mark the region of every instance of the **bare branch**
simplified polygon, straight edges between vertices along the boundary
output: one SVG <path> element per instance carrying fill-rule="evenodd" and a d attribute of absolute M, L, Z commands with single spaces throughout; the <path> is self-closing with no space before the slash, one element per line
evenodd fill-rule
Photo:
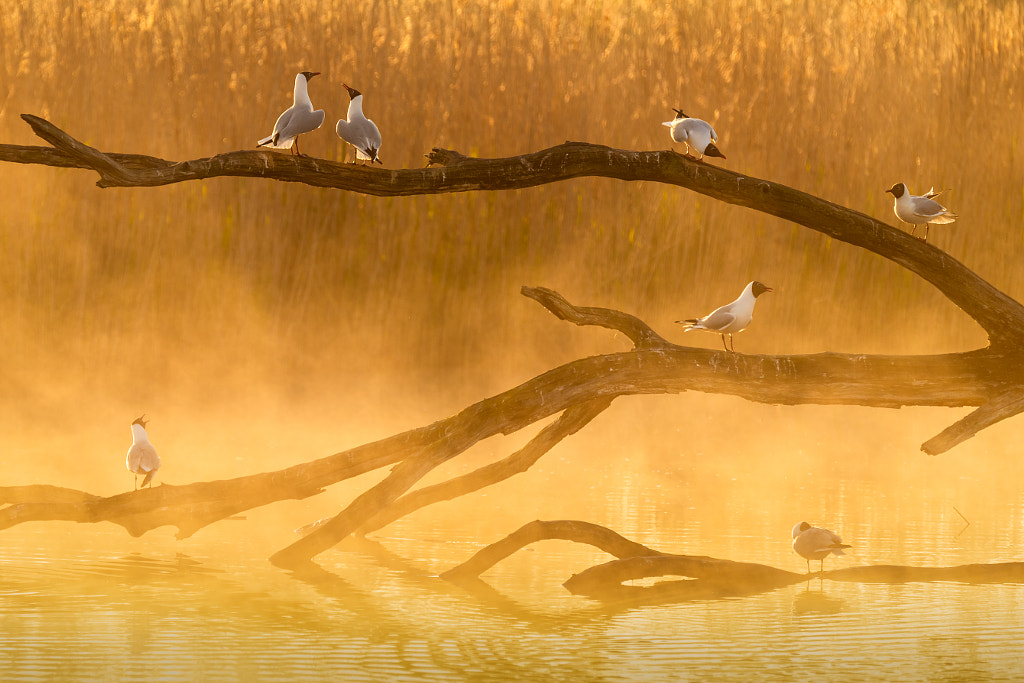
<path fill-rule="evenodd" d="M 587 522 L 575 520 L 542 521 L 536 520 L 525 525 L 503 539 L 480 550 L 469 560 L 441 574 L 441 578 L 451 581 L 459 581 L 478 576 L 525 546 L 543 540 L 566 540 L 591 545 L 618 558 L 658 556 L 662 553 L 627 539 L 605 527 Z"/>
<path fill-rule="evenodd" d="M 978 431 L 1011 417 L 1024 412 L 1024 391 L 1016 390 L 1004 393 L 989 401 L 923 444 L 920 449 L 930 455 L 937 455 L 974 436 Z"/>
<path fill-rule="evenodd" d="M 673 151 L 629 151 L 574 141 L 536 152 L 500 159 L 474 159 L 449 150 L 434 149 L 427 157 L 432 167 L 420 169 L 379 169 L 266 151 L 240 151 L 179 163 L 135 155 L 131 166 L 119 155 L 101 153 L 75 140 L 45 120 L 29 115 L 22 115 L 35 131 L 67 156 L 48 157 L 23 147 L 0 145 L 0 159 L 19 161 L 30 156 L 36 164 L 51 159 L 66 167 L 68 156 L 83 168 L 94 168 L 101 176 L 100 186 L 152 186 L 220 176 L 260 177 L 384 196 L 401 196 L 485 190 L 517 189 L 589 176 L 673 184 L 723 201 L 771 214 L 873 252 L 902 265 L 929 282 L 984 327 L 993 345 L 1011 348 L 1024 346 L 1024 307 L 942 251 L 874 218 L 780 184 L 747 176 L 688 158 Z"/>
<path fill-rule="evenodd" d="M 358 528 L 358 533 L 364 535 L 383 527 L 426 506 L 470 493 L 505 480 L 517 474 L 525 472 L 564 438 L 579 431 L 611 404 L 611 398 L 601 398 L 570 407 L 553 423 L 544 429 L 523 448 L 505 459 L 488 465 L 466 475 L 438 484 L 411 492 L 398 499 L 390 506 Z"/>

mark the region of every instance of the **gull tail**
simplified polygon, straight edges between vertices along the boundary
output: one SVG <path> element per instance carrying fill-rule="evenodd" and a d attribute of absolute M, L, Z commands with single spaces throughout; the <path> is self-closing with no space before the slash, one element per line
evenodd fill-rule
<path fill-rule="evenodd" d="M 155 470 L 148 471 L 140 487 L 145 487 L 151 480 L 155 473 Z"/>
<path fill-rule="evenodd" d="M 257 142 L 257 147 L 261 147 L 270 144 L 274 142 L 274 137 L 275 136 L 271 135 Z"/>
<path fill-rule="evenodd" d="M 946 224 L 954 222 L 958 218 L 957 214 L 950 212 L 932 218 L 927 222 L 935 224 Z"/>
<path fill-rule="evenodd" d="M 687 319 L 683 320 L 674 321 L 678 324 L 681 324 L 685 326 L 685 331 L 689 331 L 695 329 L 696 325 L 700 322 L 698 319 Z"/>

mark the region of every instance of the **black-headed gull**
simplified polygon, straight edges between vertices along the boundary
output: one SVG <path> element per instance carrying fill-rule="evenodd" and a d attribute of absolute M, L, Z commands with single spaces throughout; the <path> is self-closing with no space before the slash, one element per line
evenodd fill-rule
<path fill-rule="evenodd" d="M 757 297 L 766 292 L 772 292 L 773 289 L 757 281 L 751 281 L 736 300 L 715 310 L 702 318 L 675 321 L 686 326 L 686 331 L 695 330 L 706 330 L 721 333 L 725 351 L 734 351 L 733 334 L 740 332 L 748 326 L 752 320 L 754 307 Z M 733 346 L 732 350 L 726 343 L 726 334 Z"/>
<path fill-rule="evenodd" d="M 688 117 L 681 109 L 673 109 L 676 113 L 676 117 L 672 121 L 664 122 L 663 125 L 670 127 L 670 133 L 673 141 L 684 144 L 684 149 L 693 148 L 698 154 L 698 160 L 705 156 L 727 158 L 716 146 L 718 137 L 711 125 L 700 119 Z"/>
<path fill-rule="evenodd" d="M 806 522 L 800 522 L 794 526 L 792 531 L 794 551 L 807 560 L 807 570 L 810 575 L 810 560 L 820 560 L 822 571 L 824 559 L 830 554 L 844 555 L 843 548 L 853 547 L 843 543 L 841 537 L 830 530 L 813 526 Z"/>
<path fill-rule="evenodd" d="M 363 114 L 362 107 L 363 95 L 358 91 L 343 83 L 350 96 L 350 101 L 346 119 L 340 119 L 336 125 L 336 131 L 339 137 L 353 146 L 356 151 L 356 160 L 375 161 L 382 164 L 378 156 L 382 141 L 380 131 L 374 123 Z"/>
<path fill-rule="evenodd" d="M 959 216 L 932 199 L 940 194 L 932 189 L 923 196 L 915 196 L 910 194 L 906 185 L 902 182 L 895 184 L 885 192 L 892 194 L 895 198 L 894 207 L 895 213 L 900 220 L 913 225 L 912 235 L 916 236 L 916 229 L 921 223 L 926 226 L 924 241 L 927 241 L 929 227 L 931 223 L 946 224 L 954 222 Z"/>
<path fill-rule="evenodd" d="M 301 156 L 298 145 L 298 135 L 318 129 L 322 124 L 325 118 L 325 112 L 321 110 L 313 111 L 313 106 L 308 94 L 308 81 L 320 73 L 306 71 L 296 74 L 293 95 L 293 105 L 279 116 L 274 126 L 273 133 L 269 136 L 257 142 L 257 146 L 264 146 L 281 149 L 290 148 L 293 153 Z"/>
<path fill-rule="evenodd" d="M 147 422 L 144 415 L 134 421 L 131 426 L 133 442 L 127 453 L 125 462 L 127 469 L 135 475 L 135 489 L 139 488 L 137 476 L 141 474 L 145 475 L 141 486 L 150 485 L 153 476 L 160 466 L 160 459 L 154 448 L 149 441 L 145 428 Z"/>

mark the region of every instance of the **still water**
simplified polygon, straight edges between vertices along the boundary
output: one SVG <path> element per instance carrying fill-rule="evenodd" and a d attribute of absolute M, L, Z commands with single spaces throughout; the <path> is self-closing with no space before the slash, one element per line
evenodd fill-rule
<path fill-rule="evenodd" d="M 611 558 L 589 547 L 549 540 L 526 548 L 482 576 L 490 588 L 470 591 L 435 577 L 531 519 L 576 518 L 599 523 L 660 550 L 753 561 L 802 572 L 805 563 L 790 550 L 790 528 L 802 519 L 838 530 L 853 547 L 848 557 L 827 559 L 826 568 L 888 563 L 934 566 L 1024 560 L 1019 530 L 1024 513 L 1018 468 L 993 440 L 942 460 L 909 450 L 901 443 L 869 453 L 837 447 L 823 456 L 798 437 L 710 454 L 669 436 L 608 450 L 609 420 L 587 437 L 563 444 L 528 473 L 472 497 L 423 511 L 358 542 L 350 541 L 319 557 L 322 574 L 298 577 L 271 567 L 265 558 L 290 540 L 291 528 L 344 503 L 347 493 L 331 491 L 314 499 L 249 512 L 243 520 L 224 521 L 180 542 L 165 528 L 135 540 L 114 525 L 30 524 L 0 534 L 0 680 L 276 681 L 474 681 L 937 680 L 962 681 L 1023 679 L 1024 585 L 939 583 L 869 584 L 817 580 L 747 597 L 643 606 L 611 605 L 571 595 L 559 585 L 572 574 Z"/>

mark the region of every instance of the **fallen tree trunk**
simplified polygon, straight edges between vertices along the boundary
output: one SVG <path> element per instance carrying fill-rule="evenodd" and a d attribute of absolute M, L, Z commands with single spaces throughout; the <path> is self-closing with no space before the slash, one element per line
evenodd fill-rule
<path fill-rule="evenodd" d="M 573 361 L 433 424 L 371 444 L 277 472 L 177 487 L 167 486 L 105 498 L 52 487 L 0 489 L 0 529 L 29 520 L 114 521 L 137 535 L 163 524 L 177 525 L 180 537 L 246 509 L 289 498 L 304 498 L 348 477 L 388 465 L 396 466 L 384 480 L 357 498 L 344 510 L 271 558 L 278 564 L 297 567 L 351 534 L 379 527 L 421 506 L 502 478 L 505 465 L 427 491 L 407 493 L 426 473 L 488 436 L 514 431 L 561 413 L 563 417 L 528 449 L 510 460 L 527 467 L 563 437 L 584 425 L 615 397 L 633 394 L 675 393 L 690 390 L 730 394 L 765 403 L 881 406 L 972 406 L 979 408 L 921 446 L 930 455 L 944 452 L 990 425 L 1024 411 L 1024 308 L 944 252 L 873 218 L 785 186 L 745 176 L 668 151 L 634 152 L 583 143 L 567 143 L 543 151 L 502 159 L 472 159 L 451 151 L 436 149 L 426 156 L 433 168 L 397 170 L 376 169 L 266 151 L 242 151 L 178 163 L 141 155 L 103 153 L 78 141 L 40 117 L 22 116 L 52 148 L 0 145 L 0 161 L 95 169 L 101 187 L 152 186 L 219 176 L 259 177 L 387 196 L 523 188 L 585 176 L 668 183 L 783 218 L 888 258 L 929 281 L 987 331 L 991 345 L 974 351 L 930 356 L 889 356 L 845 354 L 754 356 L 673 345 L 632 314 L 601 308 L 575 306 L 550 289 L 524 287 L 522 292 L 563 320 L 618 330 L 634 342 L 634 350 Z"/>
<path fill-rule="evenodd" d="M 0 503 L 12 503 L 0 511 L 0 530 L 25 521 L 62 520 L 85 522 L 110 521 L 122 525 L 135 536 L 162 525 L 176 525 L 182 539 L 206 525 L 248 509 L 281 500 L 308 497 L 341 480 L 388 465 L 396 465 L 391 474 L 313 532 L 273 556 L 275 564 L 297 567 L 359 529 L 374 529 L 420 507 L 422 502 L 434 502 L 499 480 L 517 466 L 528 466 L 558 441 L 582 427 L 616 397 L 633 394 L 677 393 L 688 390 L 728 393 L 761 402 L 779 404 L 851 404 L 880 407 L 911 405 L 954 406 L 987 404 L 990 396 L 1014 396 L 1024 379 L 1020 364 L 1007 372 L 1007 352 L 991 349 L 939 356 L 875 356 L 832 354 L 797 356 L 756 356 L 677 346 L 663 340 L 639 319 L 619 311 L 591 307 L 577 308 L 555 292 L 541 288 L 524 288 L 522 292 L 562 318 L 580 325 L 598 325 L 618 330 L 638 344 L 634 350 L 577 360 L 554 369 L 433 424 L 337 454 L 275 472 L 184 486 L 163 486 L 102 498 L 52 487 L 0 487 Z M 466 479 L 401 498 L 423 475 L 485 438 L 500 433 L 508 434 L 560 413 L 566 414 L 511 462 L 471 477 L 484 477 L 468 488 Z M 974 428 L 962 427 L 956 434 L 931 440 L 947 448 L 962 439 Z M 1007 411 L 1019 411 L 1020 401 L 1010 402 Z"/>

